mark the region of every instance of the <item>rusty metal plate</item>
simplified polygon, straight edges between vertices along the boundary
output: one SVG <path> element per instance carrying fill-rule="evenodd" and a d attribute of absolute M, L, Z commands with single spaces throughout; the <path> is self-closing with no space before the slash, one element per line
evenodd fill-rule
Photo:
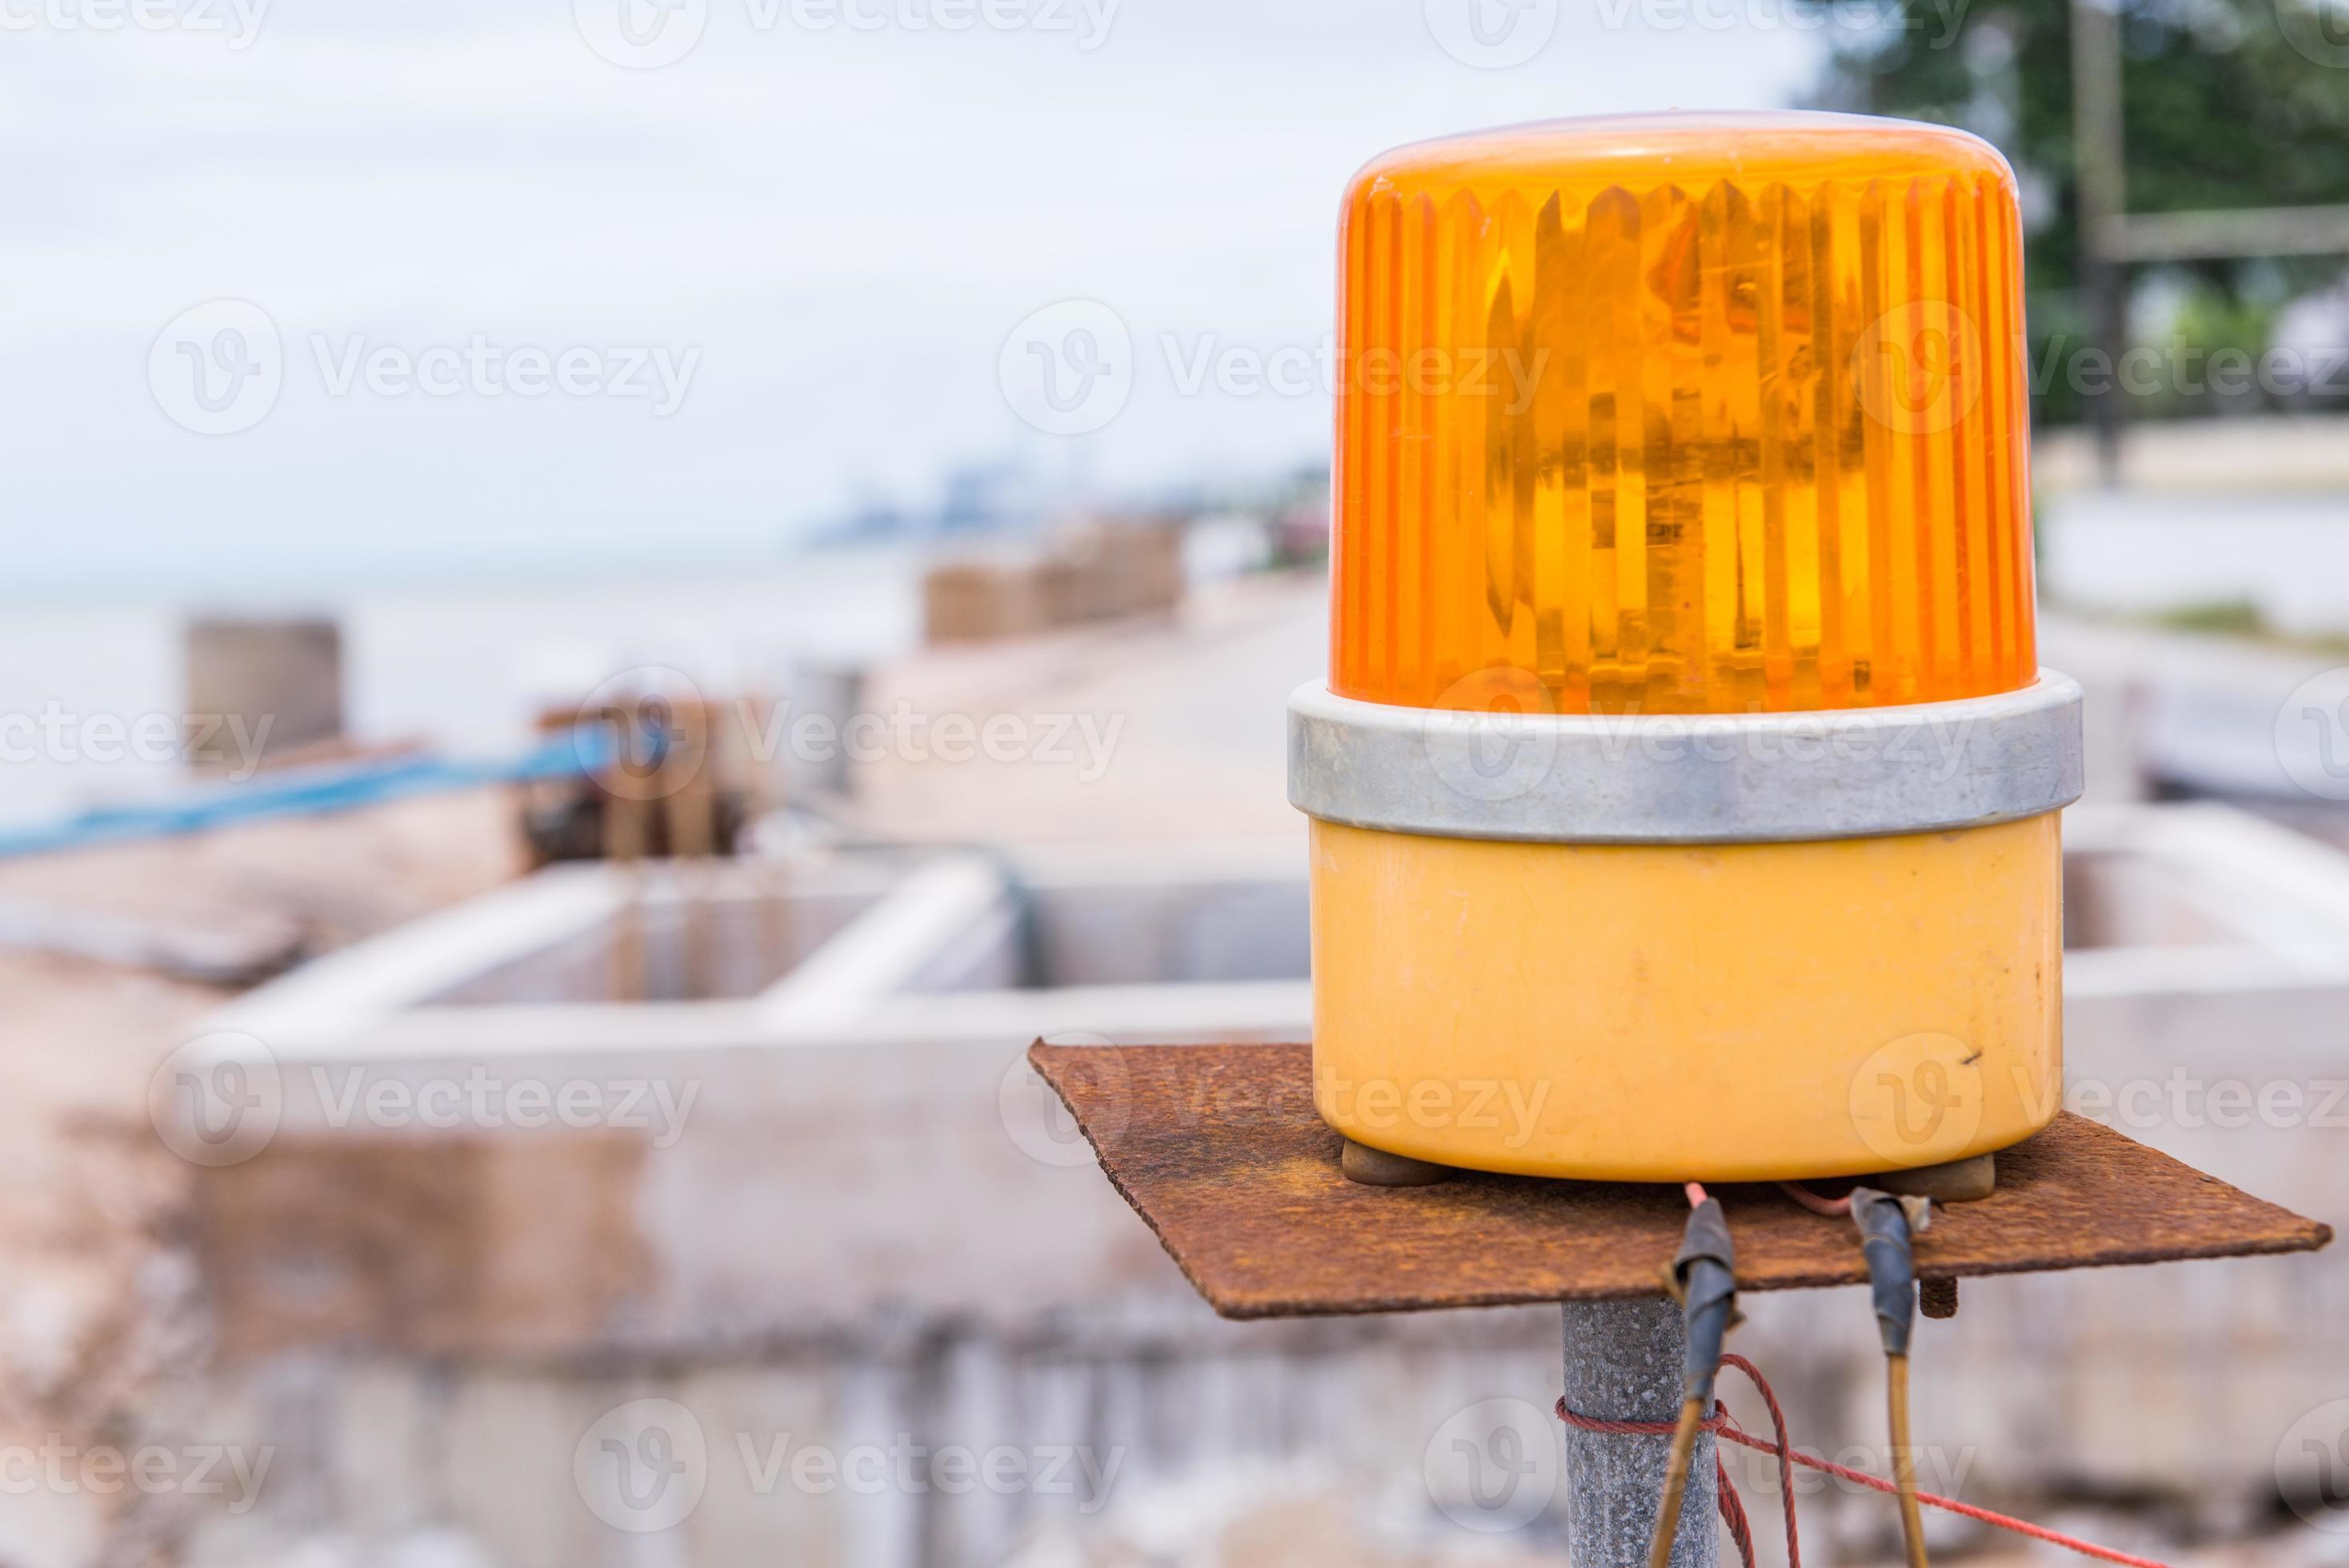
<path fill-rule="evenodd" d="M 1029 1058 L 1071 1110 L 1112 1183 L 1154 1230 L 1185 1275 L 1221 1315 L 1235 1318 L 1367 1313 L 1656 1295 L 1685 1218 L 1685 1202 L 1672 1187 L 1462 1174 L 1439 1186 L 1399 1189 L 1359 1186 L 1339 1173 L 1340 1138 L 1319 1119 L 1311 1101 L 1309 1046 L 1038 1047 Z M 1930 1279 L 2317 1250 L 2331 1241 L 2330 1228 L 2261 1201 L 2104 1127 L 2065 1112 L 2046 1132 L 1999 1156 L 1999 1191 L 1981 1202 L 1940 1208 L 1917 1249 L 1919 1275 Z M 1865 1274 L 1849 1224 L 1807 1213 L 1768 1185 L 1714 1187 L 1725 1204 L 1737 1244 L 1739 1284 L 1750 1290 L 1861 1284 Z"/>

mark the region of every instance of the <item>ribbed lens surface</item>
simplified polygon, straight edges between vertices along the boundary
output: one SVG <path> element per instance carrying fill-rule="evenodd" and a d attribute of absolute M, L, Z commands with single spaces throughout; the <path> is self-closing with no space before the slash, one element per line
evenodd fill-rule
<path fill-rule="evenodd" d="M 1561 121 L 1407 148 L 1372 163 L 1350 190 L 1343 220 L 1331 685 L 1342 696 L 1407 706 L 1485 707 L 1503 688 L 1569 712 L 1780 712 L 1919 703 L 2016 689 L 2035 676 L 2019 226 L 2013 177 L 1992 149 L 1962 133 L 1901 122 L 1791 114 Z"/>

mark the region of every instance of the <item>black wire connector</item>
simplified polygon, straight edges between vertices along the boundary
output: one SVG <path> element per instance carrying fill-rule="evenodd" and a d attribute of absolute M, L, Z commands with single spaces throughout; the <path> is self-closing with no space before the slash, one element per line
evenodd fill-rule
<path fill-rule="evenodd" d="M 1686 1343 L 1682 1399 L 1698 1401 L 1706 1411 L 1712 1408 L 1714 1383 L 1727 1332 L 1740 1320 L 1735 1307 L 1734 1248 L 1722 1203 L 1709 1197 L 1691 1211 L 1682 1245 L 1669 1271 L 1668 1287 L 1683 1310 Z"/>
<path fill-rule="evenodd" d="M 1909 1432 L 1909 1351 L 1917 1304 L 1912 1235 L 1929 1224 L 1931 1212 L 1926 1200 L 1900 1198 L 1861 1186 L 1850 1193 L 1851 1215 L 1859 1233 L 1886 1359 L 1888 1410 L 1894 1485 L 1900 1507 L 1907 1568 L 1930 1568 L 1915 1473 L 1915 1454 Z"/>
<path fill-rule="evenodd" d="M 1888 1356 L 1906 1356 L 1909 1350 L 1917 1298 L 1911 1231 L 1923 1231 L 1930 1220 L 1930 1206 L 1923 1200 L 1905 1199 L 1862 1186 L 1850 1192 L 1851 1215 L 1859 1232 L 1884 1350 Z"/>

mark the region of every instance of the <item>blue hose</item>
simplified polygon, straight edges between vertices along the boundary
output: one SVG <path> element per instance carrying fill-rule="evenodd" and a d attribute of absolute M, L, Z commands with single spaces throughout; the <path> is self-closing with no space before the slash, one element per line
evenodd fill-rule
<path fill-rule="evenodd" d="M 0 858 L 189 834 L 243 822 L 344 811 L 419 796 L 502 784 L 583 777 L 602 768 L 614 751 L 610 734 L 601 727 L 585 727 L 548 739 L 518 757 L 492 760 L 462 760 L 429 754 L 364 762 L 325 764 L 269 772 L 243 783 L 206 785 L 156 802 L 94 808 L 61 820 L 0 830 Z"/>

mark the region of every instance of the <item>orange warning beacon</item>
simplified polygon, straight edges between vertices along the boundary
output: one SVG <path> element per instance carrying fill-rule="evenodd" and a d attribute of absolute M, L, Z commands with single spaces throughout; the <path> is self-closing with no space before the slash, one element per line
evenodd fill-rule
<path fill-rule="evenodd" d="M 1882 119 L 1784 113 L 1575 119 L 1464 136 L 1392 151 L 1357 175 L 1343 205 L 1330 676 L 1291 700 L 1290 799 L 1311 816 L 1317 1095 L 1326 1120 L 1364 1147 L 1439 1163 L 1547 1175 L 1660 1180 L 1820 1177 L 1940 1163 L 2015 1143 L 2053 1119 L 2061 1089 L 2059 810 L 2081 790 L 2078 687 L 2036 665 L 2015 179 L 1994 149 L 1958 130 Z"/>

